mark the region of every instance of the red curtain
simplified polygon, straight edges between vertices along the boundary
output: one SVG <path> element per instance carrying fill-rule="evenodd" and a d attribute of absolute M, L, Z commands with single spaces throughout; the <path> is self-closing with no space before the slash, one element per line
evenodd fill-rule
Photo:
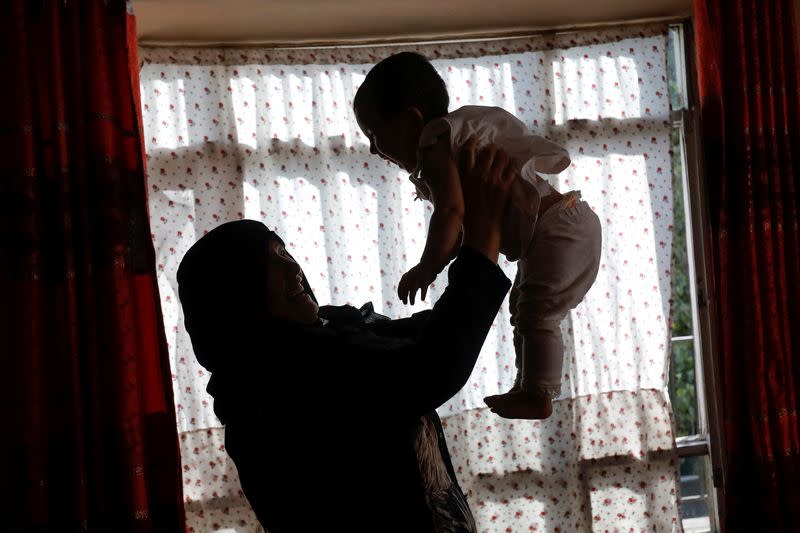
<path fill-rule="evenodd" d="M 706 175 L 708 185 L 719 322 L 718 348 L 724 435 L 726 481 L 722 491 L 725 531 L 800 532 L 800 434 L 798 430 L 798 386 L 800 382 L 800 237 L 798 233 L 798 176 L 800 172 L 800 81 L 792 0 L 695 0 L 696 40 Z"/>
<path fill-rule="evenodd" d="M 0 107 L 0 313 L 0 492 L 0 530 L 13 531 L 184 532 L 179 450 L 166 343 L 161 320 L 153 250 L 148 221 L 135 73 L 135 40 L 131 43 L 133 17 L 121 0 L 6 0 L 0 7 L 0 73 L 3 98 Z"/>

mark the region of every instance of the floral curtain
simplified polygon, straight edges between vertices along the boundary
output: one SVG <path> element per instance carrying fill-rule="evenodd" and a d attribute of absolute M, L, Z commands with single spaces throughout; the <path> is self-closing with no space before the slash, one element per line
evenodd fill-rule
<path fill-rule="evenodd" d="M 143 49 L 141 78 L 152 219 L 184 457 L 187 507 L 196 532 L 221 523 L 245 532 L 255 527 L 224 449 L 222 433 L 204 389 L 208 377 L 194 359 L 177 298 L 175 271 L 182 255 L 197 238 L 221 222 L 244 217 L 261 220 L 281 234 L 306 271 L 321 303 L 374 303 L 377 311 L 397 318 L 429 305 L 443 292 L 443 276 L 433 286 L 429 302 L 406 308 L 395 298 L 396 282 L 421 254 L 431 207 L 414 199 L 413 188 L 402 171 L 373 156 L 350 111 L 354 92 L 372 64 L 393 52 L 411 48 L 430 57 L 450 88 L 452 109 L 467 104 L 496 105 L 513 112 L 538 133 L 566 146 L 573 157 L 571 168 L 550 180 L 559 190 L 579 189 L 604 223 L 604 248 L 600 276 L 585 301 L 562 324 L 567 346 L 562 395 L 551 418 L 543 422 L 502 420 L 484 408 L 482 397 L 509 388 L 514 376 L 514 354 L 507 306 L 500 312 L 468 385 L 440 409 L 455 465 L 481 530 L 598 531 L 629 528 L 665 531 L 680 527 L 676 499 L 677 470 L 667 388 L 672 211 L 669 104 L 666 64 L 666 27 L 651 27 L 487 42 L 388 47 L 280 50 L 260 49 Z M 501 265 L 512 278 L 515 264 Z"/>

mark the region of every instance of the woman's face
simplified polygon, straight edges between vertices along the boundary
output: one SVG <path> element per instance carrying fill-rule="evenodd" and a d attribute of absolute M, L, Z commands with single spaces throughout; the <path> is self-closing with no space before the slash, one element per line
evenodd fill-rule
<path fill-rule="evenodd" d="M 284 320 L 306 324 L 314 324 L 318 319 L 318 306 L 310 296 L 305 291 L 302 283 L 303 275 L 301 268 L 278 240 L 271 240 L 268 244 L 267 298 L 270 315 Z"/>

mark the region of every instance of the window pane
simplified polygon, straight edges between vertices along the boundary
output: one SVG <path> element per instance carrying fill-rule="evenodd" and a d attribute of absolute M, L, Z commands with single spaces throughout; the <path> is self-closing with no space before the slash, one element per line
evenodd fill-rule
<path fill-rule="evenodd" d="M 676 27 L 672 27 L 668 34 L 668 42 L 667 65 L 669 85 L 670 101 L 671 109 L 678 110 L 685 108 L 685 86 L 683 73 L 684 65 L 683 63 L 682 42 L 683 37 L 681 28 Z"/>
<path fill-rule="evenodd" d="M 683 189 L 683 174 L 681 152 L 680 129 L 676 126 L 672 132 L 672 152 L 674 205 L 672 279 L 673 283 L 672 296 L 672 337 L 692 335 L 692 321 L 690 276 L 688 260 Z"/>
<path fill-rule="evenodd" d="M 677 436 L 684 436 L 693 435 L 699 433 L 695 381 L 694 340 L 689 340 L 672 341 L 672 362 L 670 368 L 670 384 L 669 388 L 675 419 Z"/>
<path fill-rule="evenodd" d="M 682 522 L 685 533 L 703 533 L 711 531 L 709 513 L 709 508 L 706 470 L 707 456 L 685 457 L 680 461 L 680 493 Z"/>

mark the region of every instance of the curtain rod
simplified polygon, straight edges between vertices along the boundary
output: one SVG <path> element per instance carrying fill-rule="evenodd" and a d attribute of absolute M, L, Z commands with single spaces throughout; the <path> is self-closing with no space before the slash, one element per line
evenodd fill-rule
<path fill-rule="evenodd" d="M 682 23 L 692 20 L 689 15 L 670 16 L 597 23 L 591 23 L 557 26 L 546 28 L 531 28 L 509 31 L 485 32 L 476 32 L 460 34 L 452 33 L 422 37 L 355 39 L 335 41 L 307 41 L 295 43 L 262 41 L 263 40 L 221 41 L 185 41 L 139 40 L 138 45 L 144 47 L 201 48 L 234 48 L 255 47 L 275 49 L 289 49 L 294 50 L 328 48 L 353 48 L 413 44 L 460 43 L 520 39 L 550 35 L 572 34 L 578 31 L 648 24 L 673 24 Z"/>

